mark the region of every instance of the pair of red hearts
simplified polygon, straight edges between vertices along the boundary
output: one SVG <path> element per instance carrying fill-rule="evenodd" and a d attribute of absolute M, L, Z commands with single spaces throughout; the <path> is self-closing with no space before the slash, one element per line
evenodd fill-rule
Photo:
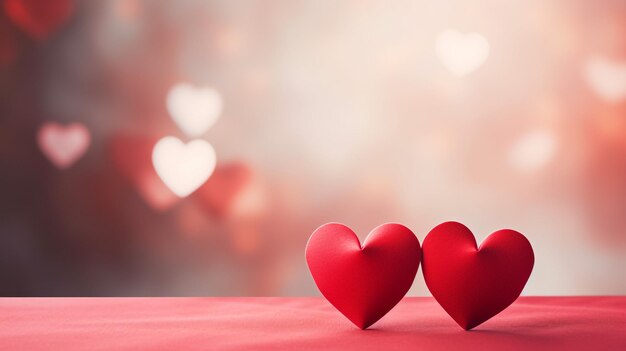
<path fill-rule="evenodd" d="M 471 231 L 459 222 L 447 222 L 437 226 L 428 233 L 421 248 L 418 240 L 411 230 L 400 224 L 383 224 L 372 230 L 362 245 L 354 232 L 345 225 L 334 223 L 324 224 L 311 235 L 306 250 L 306 259 L 312 275 L 320 291 L 328 301 L 358 327 L 364 330 L 380 319 L 402 299 L 411 286 L 421 261 L 426 285 L 436 300 L 451 317 L 465 330 L 472 329 L 504 310 L 518 298 L 530 275 L 534 264 L 534 255 L 530 243 L 521 233 L 507 229 L 494 232 L 478 247 Z"/>

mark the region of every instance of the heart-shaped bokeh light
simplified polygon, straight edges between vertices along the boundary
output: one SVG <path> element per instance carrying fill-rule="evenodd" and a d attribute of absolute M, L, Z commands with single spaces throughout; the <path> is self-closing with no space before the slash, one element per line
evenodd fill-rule
<path fill-rule="evenodd" d="M 116 168 L 119 173 L 136 188 L 140 195 L 149 206 L 158 211 L 164 211 L 170 208 L 181 199 L 175 194 L 165 185 L 156 172 L 153 165 L 151 155 L 155 145 L 159 138 L 148 136 L 140 136 L 118 135 L 109 140 L 108 150 Z"/>
<path fill-rule="evenodd" d="M 203 206 L 212 214 L 219 218 L 223 218 L 231 214 L 239 199 L 247 190 L 252 184 L 254 180 L 254 175 L 250 166 L 243 162 L 233 162 L 225 164 L 218 164 L 209 180 L 206 182 L 197 190 L 196 197 Z"/>
<path fill-rule="evenodd" d="M 453 75 L 461 77 L 470 74 L 483 65 L 489 55 L 490 48 L 487 39 L 479 33 L 463 33 L 449 29 L 442 32 L 438 37 L 436 43 L 436 54 L 443 64 Z"/>
<path fill-rule="evenodd" d="M 155 144 L 152 155 L 152 159 L 155 170 L 161 179 L 174 193 L 180 197 L 186 197 L 197 189 L 210 177 L 214 170 L 216 165 L 216 155 L 212 146 L 207 142 L 203 140 L 194 140 L 186 144 L 174 137 L 169 136 L 161 139 Z"/>
<path fill-rule="evenodd" d="M 44 155 L 56 166 L 60 169 L 66 169 L 76 162 L 87 150 L 90 144 L 91 137 L 88 129 L 82 123 L 75 123 L 64 126 L 51 122 L 45 124 L 39 129 L 38 136 L 38 144 Z"/>
<path fill-rule="evenodd" d="M 593 57 L 587 61 L 584 71 L 587 82 L 596 94 L 607 102 L 620 102 L 626 98 L 626 62 L 616 61 L 601 57 Z"/>
<path fill-rule="evenodd" d="M 197 87 L 187 83 L 180 83 L 173 86 L 170 90 L 167 97 L 167 108 L 172 118 L 181 130 L 190 137 L 196 137 L 205 133 L 215 122 L 219 116 L 222 110 L 222 100 L 221 96 L 215 89 L 208 87 Z"/>

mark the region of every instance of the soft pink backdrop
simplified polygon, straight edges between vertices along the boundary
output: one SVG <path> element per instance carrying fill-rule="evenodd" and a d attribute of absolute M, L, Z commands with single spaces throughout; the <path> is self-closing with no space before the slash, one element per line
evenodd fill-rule
<path fill-rule="evenodd" d="M 346 1 L 334 3 L 315 1 L 73 1 L 72 14 L 43 38 L 34 37 L 0 11 L 0 294 L 14 295 L 318 295 L 306 267 L 303 254 L 307 238 L 318 225 L 331 221 L 344 222 L 364 238 L 368 231 L 382 222 L 398 221 L 412 228 L 421 242 L 429 230 L 441 221 L 458 220 L 470 227 L 480 241 L 495 229 L 510 228 L 525 233 L 535 248 L 536 266 L 523 294 L 532 295 L 626 295 L 626 4 L 613 1 Z M 192 141 L 171 118 L 165 102 L 170 88 L 178 82 L 211 87 L 221 94 L 223 107 L 216 122 L 197 138 L 210 142 L 217 155 L 217 167 L 206 183 L 187 198 L 177 199 L 154 173 L 151 161 L 152 146 L 165 135 Z M 37 132 L 47 122 L 84 124 L 91 133 L 90 147 L 69 169 L 57 169 L 38 148 Z M 470 73 L 459 77 L 448 69 L 437 48 L 442 31 L 477 32 L 488 44 L 488 57 Z M 420 272 L 409 294 L 428 295 Z M 471 54 L 452 51 L 452 59 Z"/>

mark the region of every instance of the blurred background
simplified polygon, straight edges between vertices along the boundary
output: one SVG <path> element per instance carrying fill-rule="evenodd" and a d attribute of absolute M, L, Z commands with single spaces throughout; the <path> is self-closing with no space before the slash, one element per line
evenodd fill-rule
<path fill-rule="evenodd" d="M 496 229 L 511 228 L 524 233 L 534 245 L 536 264 L 524 295 L 626 295 L 626 3 L 622 1 L 341 1 L 278 1 L 0 0 L 0 294 L 4 296 L 171 296 L 319 295 L 304 262 L 304 246 L 313 229 L 328 221 L 347 223 L 363 239 L 372 228 L 384 222 L 402 222 L 422 240 L 433 226 L 447 220 L 461 221 L 473 230 L 479 242 Z M 429 295 L 420 272 L 409 295 Z"/>

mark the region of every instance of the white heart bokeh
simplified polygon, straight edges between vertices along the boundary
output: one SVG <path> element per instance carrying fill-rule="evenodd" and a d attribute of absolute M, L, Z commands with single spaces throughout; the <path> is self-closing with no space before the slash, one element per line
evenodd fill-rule
<path fill-rule="evenodd" d="M 620 102 L 626 98 L 626 62 L 615 61 L 602 57 L 597 56 L 588 59 L 584 67 L 584 75 L 589 85 L 596 94 L 604 100 L 608 102 Z"/>
<path fill-rule="evenodd" d="M 215 89 L 208 87 L 197 87 L 187 83 L 180 83 L 173 86 L 168 93 L 166 102 L 168 110 L 172 118 L 179 128 L 186 134 L 191 137 L 196 137 L 205 133 L 216 121 L 220 115 L 222 110 L 222 97 Z"/>
<path fill-rule="evenodd" d="M 216 165 L 216 155 L 212 146 L 206 140 L 194 140 L 186 144 L 175 137 L 169 136 L 161 139 L 155 144 L 152 154 L 152 161 L 156 172 L 168 188 L 178 196 L 182 198 L 187 196 L 196 190 L 210 177 L 214 170 Z"/>
<path fill-rule="evenodd" d="M 87 150 L 91 141 L 91 137 L 88 129 L 82 123 L 75 123 L 64 126 L 53 122 L 43 123 L 38 132 L 37 139 L 39 147 L 45 156 L 59 169 L 65 169 L 69 167 L 82 157 Z"/>
<path fill-rule="evenodd" d="M 470 74 L 484 64 L 489 55 L 490 48 L 487 39 L 479 33 L 462 33 L 452 29 L 448 29 L 440 33 L 436 41 L 436 53 L 438 57 L 443 64 L 453 75 L 461 77 Z"/>

